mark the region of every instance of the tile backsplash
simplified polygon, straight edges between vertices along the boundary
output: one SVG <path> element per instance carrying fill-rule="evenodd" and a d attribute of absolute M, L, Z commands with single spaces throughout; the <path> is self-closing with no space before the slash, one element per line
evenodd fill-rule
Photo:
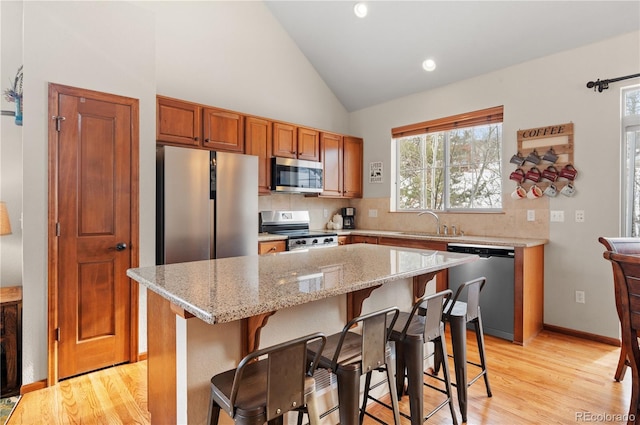
<path fill-rule="evenodd" d="M 334 214 L 340 213 L 341 207 L 356 207 L 356 229 L 399 231 L 436 232 L 435 218 L 427 215 L 419 216 L 413 212 L 390 212 L 390 198 L 336 199 L 304 196 L 299 194 L 274 194 L 259 197 L 259 210 L 309 210 L 312 229 L 323 229 Z M 455 225 L 458 232 L 463 231 L 466 235 L 547 239 L 549 235 L 549 202 L 547 198 L 514 200 L 509 197 L 504 197 L 503 211 L 499 213 L 438 213 L 441 225 L 447 225 L 450 229 Z M 535 211 L 535 221 L 527 221 L 527 210 Z M 376 217 L 369 217 L 369 210 L 375 211 Z"/>
<path fill-rule="evenodd" d="M 441 225 L 447 225 L 450 230 L 454 224 L 458 231 L 462 231 L 467 235 L 524 238 L 549 238 L 549 203 L 547 197 L 531 200 L 527 199 L 515 200 L 509 197 L 505 197 L 503 211 L 499 213 L 438 213 Z M 436 232 L 436 221 L 432 216 L 425 215 L 418 217 L 416 212 L 390 212 L 390 203 L 388 198 L 366 198 L 351 200 L 351 206 L 356 207 L 356 228 L 397 231 Z M 535 210 L 535 221 L 527 221 L 527 210 Z M 369 210 L 374 210 L 377 217 L 370 217 Z"/>

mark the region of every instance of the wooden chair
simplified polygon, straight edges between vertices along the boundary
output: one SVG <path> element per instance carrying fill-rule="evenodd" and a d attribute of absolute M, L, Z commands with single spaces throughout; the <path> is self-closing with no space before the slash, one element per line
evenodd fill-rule
<path fill-rule="evenodd" d="M 636 424 L 640 423 L 639 399 L 640 395 L 640 347 L 637 342 L 637 336 L 640 329 L 640 255 L 626 255 L 608 251 L 603 254 L 604 258 L 612 262 L 615 276 L 614 282 L 617 293 L 616 302 L 621 322 L 623 346 L 626 350 L 626 356 L 629 360 L 632 373 L 632 391 L 629 409 L 628 424 Z"/>
<path fill-rule="evenodd" d="M 620 237 L 613 238 L 609 237 L 599 237 L 598 241 L 605 246 L 606 250 L 616 253 L 623 254 L 640 254 L 640 238 Z M 629 362 L 627 359 L 627 351 L 623 340 L 618 363 L 615 373 L 614 378 L 617 382 L 623 380 Z M 615 283 L 616 275 L 614 266 L 614 288 L 616 307 L 618 310 L 618 315 L 620 319 L 620 311 L 618 307 L 619 303 L 618 302 L 619 295 L 618 295 Z"/>
<path fill-rule="evenodd" d="M 267 422 L 273 425 L 283 423 L 283 414 L 307 407 L 310 425 L 319 425 L 319 415 L 315 400 L 315 381 L 312 376 L 323 348 L 326 342 L 326 337 L 320 333 L 316 333 L 267 348 L 255 351 L 243 358 L 237 368 L 215 375 L 211 380 L 211 392 L 207 424 L 214 425 L 218 423 L 221 407 L 237 424 L 250 425 L 259 425 Z M 307 349 L 308 343 L 317 341 L 316 355 L 308 368 Z"/>

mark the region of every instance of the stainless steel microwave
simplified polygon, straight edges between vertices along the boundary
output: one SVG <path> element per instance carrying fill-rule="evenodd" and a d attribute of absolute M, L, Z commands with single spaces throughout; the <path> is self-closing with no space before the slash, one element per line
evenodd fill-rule
<path fill-rule="evenodd" d="M 320 193 L 323 189 L 323 176 L 322 163 L 318 162 L 278 157 L 273 157 L 271 166 L 272 184 L 272 190 L 278 192 L 301 193 Z"/>

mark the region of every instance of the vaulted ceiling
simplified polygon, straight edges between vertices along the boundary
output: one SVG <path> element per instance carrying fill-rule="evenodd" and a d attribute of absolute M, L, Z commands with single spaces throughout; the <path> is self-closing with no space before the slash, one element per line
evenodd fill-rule
<path fill-rule="evenodd" d="M 355 1 L 267 1 L 267 6 L 298 46 L 348 111 L 358 110 L 396 98 L 442 86 L 516 64 L 640 29 L 640 1 L 365 1 L 369 11 L 365 18 L 357 18 L 353 12 Z M 433 73 L 422 70 L 422 62 L 428 58 L 435 59 L 437 66 Z M 594 75 L 594 79 L 618 77 Z"/>

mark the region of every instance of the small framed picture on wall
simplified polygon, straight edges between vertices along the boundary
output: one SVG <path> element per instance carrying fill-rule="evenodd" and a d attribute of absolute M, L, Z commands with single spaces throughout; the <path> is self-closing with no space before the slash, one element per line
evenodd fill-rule
<path fill-rule="evenodd" d="M 370 165 L 370 183 L 383 183 L 383 163 L 380 161 L 376 162 L 371 162 Z"/>

